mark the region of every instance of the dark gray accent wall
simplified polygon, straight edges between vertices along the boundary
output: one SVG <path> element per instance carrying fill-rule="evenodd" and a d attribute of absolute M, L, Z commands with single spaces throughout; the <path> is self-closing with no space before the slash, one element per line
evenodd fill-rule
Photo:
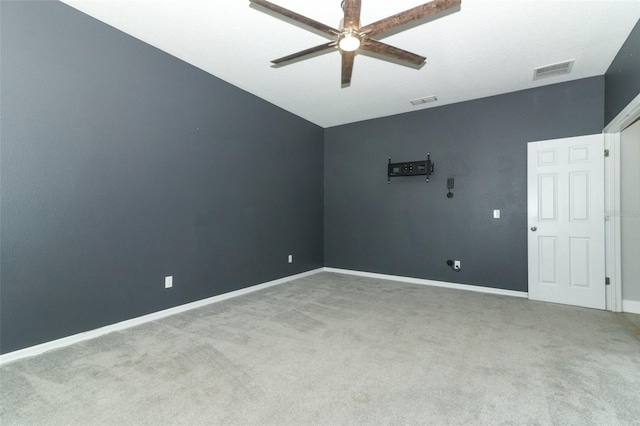
<path fill-rule="evenodd" d="M 610 123 L 640 92 L 640 21 L 638 21 L 629 36 L 605 74 L 605 124 Z"/>
<path fill-rule="evenodd" d="M 274 106 L 58 2 L 1 2 L 1 268 L 0 277 L 1 353 L 5 353 L 185 303 L 323 266 L 323 129 Z M 174 275 L 174 289 L 163 288 L 164 275 Z M 294 264 L 287 264 L 287 254 L 294 254 Z"/>
<path fill-rule="evenodd" d="M 601 76 L 373 120 L 325 129 L 325 266 L 522 291 L 527 291 L 527 219 L 526 144 L 530 141 L 600 133 L 603 127 L 604 80 Z M 388 156 L 395 162 L 424 160 L 429 152 L 435 164 L 435 173 L 428 184 L 423 177 L 394 178 L 388 185 L 386 175 Z M 447 199 L 446 178 L 455 178 L 454 198 Z M 462 271 L 455 272 L 445 264 L 448 259 L 462 260 Z M 502 219 L 492 219 L 493 209 L 501 209 Z"/>

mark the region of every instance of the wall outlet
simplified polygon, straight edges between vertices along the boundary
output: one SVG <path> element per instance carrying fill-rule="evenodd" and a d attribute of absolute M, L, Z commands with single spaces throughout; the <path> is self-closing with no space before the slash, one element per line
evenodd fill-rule
<path fill-rule="evenodd" d="M 293 255 L 289 254 L 291 255 L 288 255 L 288 263 L 293 263 Z"/>
<path fill-rule="evenodd" d="M 173 276 L 166 276 L 165 279 L 165 288 L 171 288 L 173 285 Z"/>
<path fill-rule="evenodd" d="M 452 260 L 450 259 L 446 262 L 449 267 L 451 267 L 453 271 L 459 272 L 461 269 L 461 262 L 458 260 Z"/>

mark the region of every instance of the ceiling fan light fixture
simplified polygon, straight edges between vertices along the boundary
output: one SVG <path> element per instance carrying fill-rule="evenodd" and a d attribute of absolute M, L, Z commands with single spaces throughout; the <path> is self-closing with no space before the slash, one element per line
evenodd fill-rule
<path fill-rule="evenodd" d="M 401 12 L 365 26 L 360 26 L 361 4 L 362 0 L 342 0 L 341 5 L 344 13 L 338 29 L 329 26 L 265 0 L 249 0 L 252 4 L 264 8 L 273 13 L 303 25 L 313 31 L 321 33 L 332 41 L 271 61 L 275 66 L 291 63 L 295 60 L 305 59 L 321 52 L 331 49 L 340 50 L 342 62 L 341 73 L 341 83 L 343 88 L 350 85 L 356 51 L 360 49 L 372 53 L 394 60 L 403 65 L 422 67 L 427 58 L 381 42 L 375 39 L 391 31 L 402 31 L 404 26 L 411 24 L 418 24 L 423 20 L 460 5 L 462 0 L 432 0 L 426 3 Z"/>
<path fill-rule="evenodd" d="M 349 31 L 340 36 L 338 44 L 341 50 L 347 52 L 352 52 L 358 49 L 361 45 L 361 41 L 359 37 L 354 33 Z"/>

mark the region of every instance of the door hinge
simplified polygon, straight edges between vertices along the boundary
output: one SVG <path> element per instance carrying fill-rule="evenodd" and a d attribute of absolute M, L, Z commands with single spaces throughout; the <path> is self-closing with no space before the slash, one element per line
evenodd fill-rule
<path fill-rule="evenodd" d="M 605 285 L 610 285 L 610 279 L 609 277 L 605 277 Z"/>
<path fill-rule="evenodd" d="M 609 149 L 605 149 L 604 151 L 604 155 L 605 157 L 609 157 L 610 152 Z"/>

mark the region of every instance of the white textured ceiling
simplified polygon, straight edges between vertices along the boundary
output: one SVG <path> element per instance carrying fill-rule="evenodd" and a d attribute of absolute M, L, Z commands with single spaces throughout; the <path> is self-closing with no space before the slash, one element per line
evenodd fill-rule
<path fill-rule="evenodd" d="M 62 0 L 67 4 L 255 95 L 323 127 L 327 127 L 577 79 L 604 74 L 640 16 L 640 0 L 579 1 L 463 0 L 460 11 L 382 39 L 386 43 L 427 57 L 427 64 L 418 70 L 362 55 L 356 56 L 351 86 L 342 89 L 340 82 L 341 61 L 339 52 L 335 51 L 278 68 L 271 68 L 271 60 L 327 42 L 325 38 L 272 16 L 244 0 Z M 339 0 L 270 0 L 276 4 L 336 28 L 342 16 Z M 427 0 L 362 0 L 361 24 L 365 25 L 421 4 Z M 533 81 L 533 68 L 572 59 L 576 60 L 571 74 Z M 436 94 L 439 101 L 415 107 L 408 101 Z"/>

